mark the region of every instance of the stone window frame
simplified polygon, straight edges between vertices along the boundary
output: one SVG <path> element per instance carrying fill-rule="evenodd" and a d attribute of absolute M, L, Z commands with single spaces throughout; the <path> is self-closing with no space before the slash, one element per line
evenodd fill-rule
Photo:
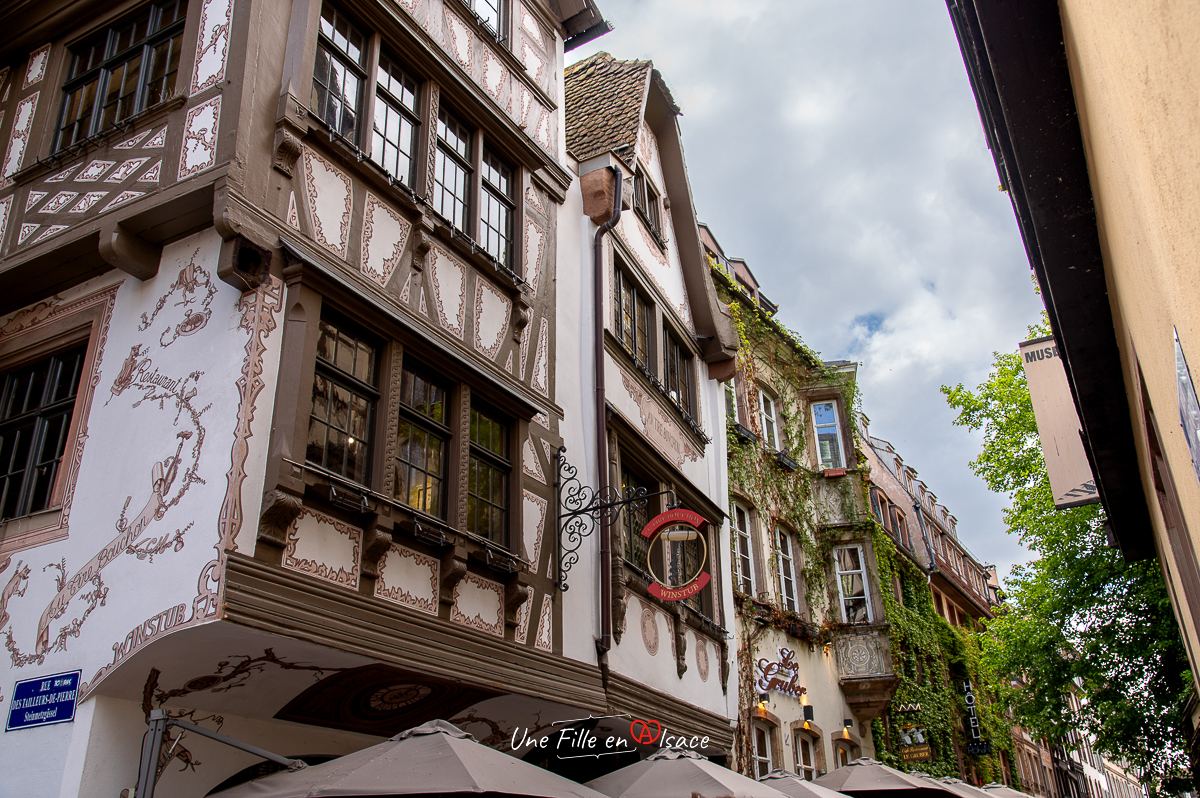
<path fill-rule="evenodd" d="M 850 453 L 845 442 L 850 439 L 844 428 L 844 414 L 840 397 L 830 396 L 822 398 L 812 398 L 809 403 L 809 419 L 812 425 L 812 440 L 814 448 L 814 461 L 820 470 L 834 470 L 850 468 Z M 840 451 L 841 464 L 825 467 L 820 454 L 820 443 L 818 437 L 818 426 L 816 416 L 816 407 L 820 404 L 832 404 L 835 416 L 835 424 L 833 425 L 837 432 Z"/>
<path fill-rule="evenodd" d="M 801 614 L 805 612 L 805 603 L 802 592 L 801 564 L 802 548 L 799 548 L 799 535 L 782 523 L 776 522 L 774 526 L 774 547 L 776 551 L 776 578 L 775 583 L 779 606 L 785 610 Z M 784 567 L 786 561 L 789 573 L 785 575 L 790 579 L 792 586 L 794 606 L 788 607 L 783 589 L 785 574 Z M 788 552 L 785 558 L 782 543 L 787 542 Z"/>
<path fill-rule="evenodd" d="M 391 518 L 380 518 L 375 524 L 397 523 L 398 528 L 435 530 L 447 540 L 479 551 L 483 560 L 491 562 L 488 549 L 503 557 L 520 557 L 523 524 L 522 479 L 509 478 L 506 494 L 508 505 L 504 543 L 496 543 L 466 530 L 467 498 L 467 472 L 470 454 L 469 415 L 473 392 L 477 392 L 509 421 L 507 451 L 509 463 L 521 463 L 520 443 L 528 436 L 531 412 L 469 370 L 468 365 L 455 363 L 438 352 L 435 345 L 415 332 L 403 329 L 370 304 L 326 282 L 317 271 L 302 264 L 290 270 L 285 306 L 288 310 L 280 366 L 273 433 L 264 492 L 279 491 L 321 506 L 336 515 L 340 508 L 331 504 L 330 487 L 378 504 Z M 360 320 L 360 325 L 372 331 L 379 342 L 378 377 L 379 394 L 368 468 L 368 484 L 359 485 L 304 460 L 311 406 L 319 321 L 328 306 L 339 316 Z M 400 385 L 406 356 L 426 362 L 436 358 L 444 378 L 449 432 L 443 490 L 445 518 L 429 515 L 391 496 L 397 448 L 396 428 L 400 418 Z"/>
<path fill-rule="evenodd" d="M 117 292 L 121 282 L 61 304 L 38 303 L 17 312 L 0 329 L 0 374 L 86 342 L 87 346 L 81 370 L 81 376 L 62 460 L 47 509 L 38 513 L 14 518 L 0 523 L 0 558 L 14 552 L 63 540 L 69 536 L 69 519 L 72 500 L 87 437 L 88 420 L 100 378 L 99 370 Z"/>
<path fill-rule="evenodd" d="M 379 27 L 363 23 L 375 15 L 364 0 L 308 0 L 310 24 L 305 49 L 305 97 L 310 96 L 314 78 L 322 8 L 327 4 L 352 22 L 367 39 L 362 94 L 354 139 L 344 138 L 311 109 L 306 116 L 328 137 L 353 151 L 357 160 L 379 171 L 411 199 L 420 197 L 431 203 L 435 176 L 435 162 L 440 140 L 437 136 L 439 113 L 444 108 L 471 132 L 465 161 L 469 166 L 467 201 L 464 213 L 464 229 L 459 228 L 428 206 L 429 214 L 448 228 L 451 238 L 463 238 L 472 254 L 522 281 L 531 277 L 524 274 L 527 209 L 524 199 L 534 171 L 507 147 L 500 136 L 492 134 L 495 126 L 487 121 L 486 109 L 476 109 L 476 101 L 447 97 L 456 86 L 444 85 L 430 76 L 433 71 L 418 68 L 419 52 L 407 59 L 398 57 L 408 49 L 400 36 L 384 36 Z M 390 176 L 371 156 L 375 110 L 379 89 L 378 79 L 380 58 L 389 60 L 418 84 L 417 105 L 418 125 L 411 186 L 397 176 Z M 482 224 L 482 198 L 485 194 L 483 161 L 485 149 L 511 169 L 511 235 L 507 263 L 495 259 L 478 241 Z M 477 16 L 465 0 L 454 1 L 475 20 Z M 511 14 L 503 13 L 502 26 L 508 31 Z M 476 19 L 480 29 L 490 34 L 490 28 Z M 511 40 L 506 31 L 496 41 Z"/>
<path fill-rule="evenodd" d="M 755 589 L 761 580 L 756 579 L 756 566 L 754 526 L 754 514 L 749 505 L 736 498 L 732 498 L 731 535 L 733 546 L 733 571 L 734 589 L 752 597 L 756 597 Z M 739 511 L 746 518 L 746 527 L 743 531 L 739 525 L 738 518 Z M 749 573 L 743 573 L 742 559 L 749 559 Z M 743 588 L 746 580 L 751 584 L 748 594 Z M 744 556 L 741 547 L 744 538 L 746 550 Z"/>
<path fill-rule="evenodd" d="M 847 618 L 845 606 L 846 599 L 842 592 L 841 574 L 862 573 L 863 586 L 867 612 L 867 620 L 861 625 L 870 625 L 876 623 L 876 614 L 875 609 L 876 599 L 873 595 L 871 575 L 872 571 L 872 564 L 868 561 L 866 546 L 861 542 L 846 542 L 835 545 L 832 550 L 833 560 L 833 576 L 839 609 L 839 616 L 844 624 L 852 623 Z M 860 569 L 856 571 L 840 571 L 837 557 L 838 551 L 844 549 L 858 549 Z"/>
<path fill-rule="evenodd" d="M 775 749 L 778 747 L 779 727 L 778 723 L 773 723 L 766 717 L 767 713 L 756 713 L 752 726 L 754 737 L 752 744 L 752 755 L 754 760 L 755 778 L 761 778 L 775 768 L 780 758 L 780 752 Z M 765 757 L 763 750 L 760 746 L 760 732 L 765 743 Z"/>
<path fill-rule="evenodd" d="M 796 721 L 792 723 L 791 733 L 793 745 L 793 761 L 795 768 L 795 773 L 806 780 L 810 780 L 805 774 L 800 759 L 800 750 L 799 739 L 804 736 L 810 743 L 813 764 L 812 768 L 815 779 L 827 773 L 827 758 L 823 742 L 824 736 L 822 729 L 810 721 Z"/>

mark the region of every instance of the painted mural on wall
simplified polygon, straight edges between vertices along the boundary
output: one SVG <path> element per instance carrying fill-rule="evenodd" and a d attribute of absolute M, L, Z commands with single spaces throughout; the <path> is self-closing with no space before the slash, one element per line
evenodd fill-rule
<path fill-rule="evenodd" d="M 278 315 L 282 302 L 282 285 L 276 280 L 244 295 L 214 277 L 220 238 L 212 229 L 165 247 L 158 276 L 144 282 L 110 275 L 72 291 L 61 303 L 105 290 L 115 293 L 115 308 L 90 335 L 103 343 L 95 357 L 96 394 L 74 412 L 87 412 L 86 446 L 71 488 L 75 506 L 66 540 L 21 550 L 0 561 L 0 633 L 9 657 L 2 683 L 66 664 L 83 668 L 82 698 L 114 667 L 161 635 L 217 618 L 226 552 L 234 547 L 244 517 L 257 515 L 258 496 L 242 496 L 249 471 L 259 474 L 265 465 L 266 417 L 255 423 L 255 402 L 275 373 Z M 52 307 L 47 314 L 20 312 L 7 321 L 10 326 L 25 314 L 34 326 L 53 320 Z"/>

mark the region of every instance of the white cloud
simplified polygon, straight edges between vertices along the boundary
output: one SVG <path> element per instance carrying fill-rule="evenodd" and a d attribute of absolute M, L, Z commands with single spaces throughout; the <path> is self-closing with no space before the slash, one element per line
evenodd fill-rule
<path fill-rule="evenodd" d="M 652 58 L 685 113 L 680 120 L 697 210 L 730 254 L 746 257 L 768 296 L 781 305 L 780 318 L 828 359 L 846 357 L 861 361 L 860 378 L 873 433 L 891 441 L 958 519 L 961 539 L 979 558 L 999 564 L 1002 573 L 1030 556 L 1004 530 L 999 512 L 1006 499 L 989 493 L 966 465 L 979 451 L 981 438 L 951 424 L 953 416 L 938 389 L 941 384 L 976 384 L 988 374 L 993 350 L 1012 350 L 1040 310 L 1007 194 L 997 192 L 997 177 L 946 9 L 941 3 L 912 4 L 873 0 L 847 5 L 804 0 L 600 0 L 601 9 L 617 30 L 568 55 L 570 61 L 602 49 L 619 58 Z"/>

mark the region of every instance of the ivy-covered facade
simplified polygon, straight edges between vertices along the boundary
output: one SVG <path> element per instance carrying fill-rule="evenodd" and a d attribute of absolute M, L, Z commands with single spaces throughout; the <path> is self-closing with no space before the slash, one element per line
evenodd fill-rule
<path fill-rule="evenodd" d="M 1001 782 L 1020 788 L 1021 780 L 1013 761 L 1013 724 L 1000 713 L 980 672 L 977 635 L 999 601 L 995 572 L 975 559 L 958 540 L 955 519 L 885 440 L 872 437 L 859 406 L 855 363 L 823 360 L 774 318 L 777 307 L 764 296 L 745 261 L 727 257 L 709 229 L 701 227 L 719 300 L 725 304 L 740 338 L 736 373 L 726 384 L 732 579 L 737 613 L 735 627 L 739 692 L 734 764 L 742 772 L 755 776 L 774 766 L 813 779 L 859 756 L 871 756 L 897 768 L 960 778 L 974 784 Z"/>
<path fill-rule="evenodd" d="M 878 577 L 880 536 L 867 508 L 866 470 L 856 445 L 857 393 L 854 363 L 826 363 L 772 318 L 775 306 L 761 293 L 745 262 L 727 259 L 710 231 L 702 226 L 701 239 L 707 249 L 718 298 L 726 306 L 740 339 L 736 372 L 725 385 L 731 530 L 730 572 L 737 611 L 734 626 L 738 683 L 737 737 L 732 765 L 748 776 L 779 767 L 812 778 L 860 756 L 873 756 L 880 742 L 871 722 L 888 706 L 896 683 L 888 634 L 889 613 Z"/>
<path fill-rule="evenodd" d="M 868 498 L 876 531 L 880 582 L 891 587 L 884 595 L 898 682 L 894 700 L 875 722 L 878 760 L 907 770 L 916 769 L 938 776 L 955 776 L 974 784 L 998 782 L 1019 786 L 1021 779 L 1013 764 L 1013 726 L 992 701 L 992 692 L 980 673 L 978 636 L 999 602 L 994 569 L 977 561 L 958 539 L 956 520 L 888 441 L 871 435 L 866 417 L 859 417 L 860 450 L 868 471 Z"/>

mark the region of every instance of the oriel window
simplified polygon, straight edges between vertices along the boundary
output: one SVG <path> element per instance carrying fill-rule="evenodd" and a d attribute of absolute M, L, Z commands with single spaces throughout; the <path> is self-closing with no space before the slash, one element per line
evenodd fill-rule
<path fill-rule="evenodd" d="M 512 231 L 514 211 L 513 190 L 513 171 L 504 161 L 488 149 L 484 149 L 482 159 L 482 193 L 480 207 L 480 244 L 496 261 L 511 268 L 512 252 Z"/>
<path fill-rule="evenodd" d="M 442 386 L 406 365 L 401 375 L 400 404 L 395 470 L 392 489 L 394 498 L 415 509 L 433 516 L 444 518 L 444 490 L 447 446 L 450 439 L 450 431 L 447 426 L 447 390 Z"/>
<path fill-rule="evenodd" d="M 64 96 L 55 150 L 69 147 L 90 136 L 112 128 L 122 121 L 172 95 L 175 91 L 187 5 L 186 0 L 169 0 L 143 7 L 130 17 L 95 34 L 73 49 L 67 82 L 63 86 Z"/>
<path fill-rule="evenodd" d="M 619 264 L 616 270 L 616 330 L 618 339 L 626 350 L 639 364 L 649 367 L 649 332 L 652 315 L 652 307 L 646 299 L 644 294 L 634 283 L 630 281 L 623 265 Z"/>
<path fill-rule="evenodd" d="M 508 481 L 511 468 L 508 452 L 508 425 L 492 412 L 473 405 L 470 411 L 470 446 L 467 495 L 467 530 L 503 546 L 508 546 L 507 531 Z"/>
<path fill-rule="evenodd" d="M 812 403 L 812 411 L 820 466 L 822 470 L 845 468 L 845 462 L 837 407 L 834 401 Z"/>
<path fill-rule="evenodd" d="M 867 591 L 867 578 L 862 546 L 857 545 L 837 547 L 834 551 L 836 573 L 843 623 L 851 624 L 870 623 L 873 621 L 869 597 Z"/>
<path fill-rule="evenodd" d="M 86 347 L 82 346 L 10 371 L 2 376 L 0 394 L 0 519 L 4 520 L 36 513 L 49 508 L 71 421 Z"/>
<path fill-rule="evenodd" d="M 439 109 L 438 132 L 435 166 L 433 201 L 434 210 L 460 231 L 466 232 L 466 211 L 469 204 L 471 173 L 470 146 L 471 132 L 445 107 Z"/>
<path fill-rule="evenodd" d="M 334 7 L 326 3 L 322 8 L 313 79 L 311 103 L 313 112 L 341 137 L 356 143 L 364 84 L 366 80 L 366 39 L 352 23 Z"/>
<path fill-rule="evenodd" d="M 390 57 L 382 56 L 379 63 L 372 138 L 371 159 L 397 180 L 409 186 L 413 186 L 413 163 L 419 119 L 417 111 L 417 81 L 401 68 Z"/>
<path fill-rule="evenodd" d="M 376 368 L 377 346 L 340 320 L 324 318 L 320 321 L 306 456 L 308 461 L 354 482 L 367 485 L 370 457 L 370 440 L 374 410 L 378 397 Z"/>

